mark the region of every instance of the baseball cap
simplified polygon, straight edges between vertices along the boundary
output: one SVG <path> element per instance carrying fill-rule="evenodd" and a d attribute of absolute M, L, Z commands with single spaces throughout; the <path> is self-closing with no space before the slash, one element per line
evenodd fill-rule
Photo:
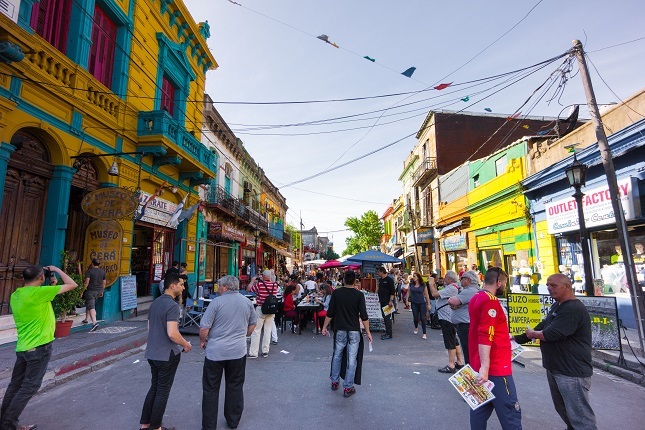
<path fill-rule="evenodd" d="M 471 284 L 475 284 L 478 285 L 480 280 L 476 272 L 472 271 L 468 271 L 464 272 L 461 276 L 461 279 L 466 278 L 470 280 Z"/>

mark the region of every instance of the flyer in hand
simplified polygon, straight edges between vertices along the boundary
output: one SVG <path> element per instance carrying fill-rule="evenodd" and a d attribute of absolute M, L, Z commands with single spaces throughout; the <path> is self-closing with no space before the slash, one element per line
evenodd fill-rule
<path fill-rule="evenodd" d="M 488 381 L 482 385 L 477 385 L 476 381 L 478 374 L 468 364 L 448 379 L 449 380 L 469 406 L 474 410 L 495 398 L 495 396 L 491 393 L 494 386 L 494 382 Z"/>
<path fill-rule="evenodd" d="M 385 307 L 384 305 L 382 309 L 385 316 L 389 315 L 395 311 L 395 310 L 394 306 L 390 305 L 386 305 Z"/>
<path fill-rule="evenodd" d="M 511 358 L 512 362 L 514 360 L 521 354 L 525 351 L 525 349 L 522 345 L 518 344 L 515 340 L 511 340 L 511 349 L 512 347 L 511 354 L 512 354 Z"/>

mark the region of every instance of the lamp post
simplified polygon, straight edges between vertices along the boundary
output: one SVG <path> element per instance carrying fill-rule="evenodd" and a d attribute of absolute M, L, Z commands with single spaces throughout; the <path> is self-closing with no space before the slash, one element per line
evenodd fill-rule
<path fill-rule="evenodd" d="M 258 243 L 260 235 L 260 231 L 259 227 L 256 226 L 254 230 L 254 237 L 255 241 L 254 254 L 255 273 L 256 277 L 260 272 L 258 268 Z"/>
<path fill-rule="evenodd" d="M 574 152 L 574 159 L 572 165 L 568 167 L 565 171 L 569 183 L 575 190 L 573 196 L 576 201 L 578 213 L 580 232 L 580 236 L 583 258 L 583 266 L 585 281 L 585 291 L 587 296 L 595 296 L 591 267 L 591 259 L 588 238 L 588 234 L 585 221 L 582 202 L 582 198 L 584 195 L 580 190 L 585 184 L 588 167 L 577 160 L 576 154 Z"/>

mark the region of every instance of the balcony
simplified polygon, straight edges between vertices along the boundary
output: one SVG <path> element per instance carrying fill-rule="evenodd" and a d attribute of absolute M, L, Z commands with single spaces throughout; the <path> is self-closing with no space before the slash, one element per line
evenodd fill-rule
<path fill-rule="evenodd" d="M 179 169 L 183 171 L 201 171 L 209 177 L 214 177 L 216 168 L 214 164 L 215 158 L 212 152 L 208 149 L 194 136 L 190 133 L 164 110 L 139 112 L 137 132 L 140 146 L 153 145 L 161 145 L 167 149 L 169 156 L 178 155 L 182 160 Z"/>
<path fill-rule="evenodd" d="M 415 171 L 412 176 L 412 183 L 414 187 L 424 187 L 437 177 L 438 172 L 436 164 L 436 158 L 430 158 L 428 157 L 423 160 L 420 165 Z"/>
<path fill-rule="evenodd" d="M 283 239 L 282 237 L 283 242 L 290 244 L 291 244 L 291 234 L 285 231 L 284 233 L 283 231 Z"/>
<path fill-rule="evenodd" d="M 224 212 L 234 218 L 238 213 L 240 204 L 239 200 L 228 193 L 222 187 L 214 185 L 210 185 L 207 196 L 207 206 L 214 209 L 218 209 Z"/>
<path fill-rule="evenodd" d="M 283 240 L 284 233 L 283 229 L 283 225 L 279 223 L 271 223 L 270 221 L 269 226 L 269 235 L 272 237 L 281 241 Z"/>

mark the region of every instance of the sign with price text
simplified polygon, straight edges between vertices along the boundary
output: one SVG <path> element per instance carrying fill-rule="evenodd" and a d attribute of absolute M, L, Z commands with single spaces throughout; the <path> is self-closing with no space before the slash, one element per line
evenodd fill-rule
<path fill-rule="evenodd" d="M 578 297 L 588 310 L 592 325 L 592 348 L 597 349 L 619 350 L 620 346 L 616 300 L 614 297 Z M 545 318 L 555 300 L 548 295 L 530 294 L 521 294 L 508 294 L 507 305 L 509 328 L 511 335 L 521 334 L 525 332 L 527 325 L 533 328 Z M 534 341 L 525 345 L 539 345 L 538 341 Z"/>

